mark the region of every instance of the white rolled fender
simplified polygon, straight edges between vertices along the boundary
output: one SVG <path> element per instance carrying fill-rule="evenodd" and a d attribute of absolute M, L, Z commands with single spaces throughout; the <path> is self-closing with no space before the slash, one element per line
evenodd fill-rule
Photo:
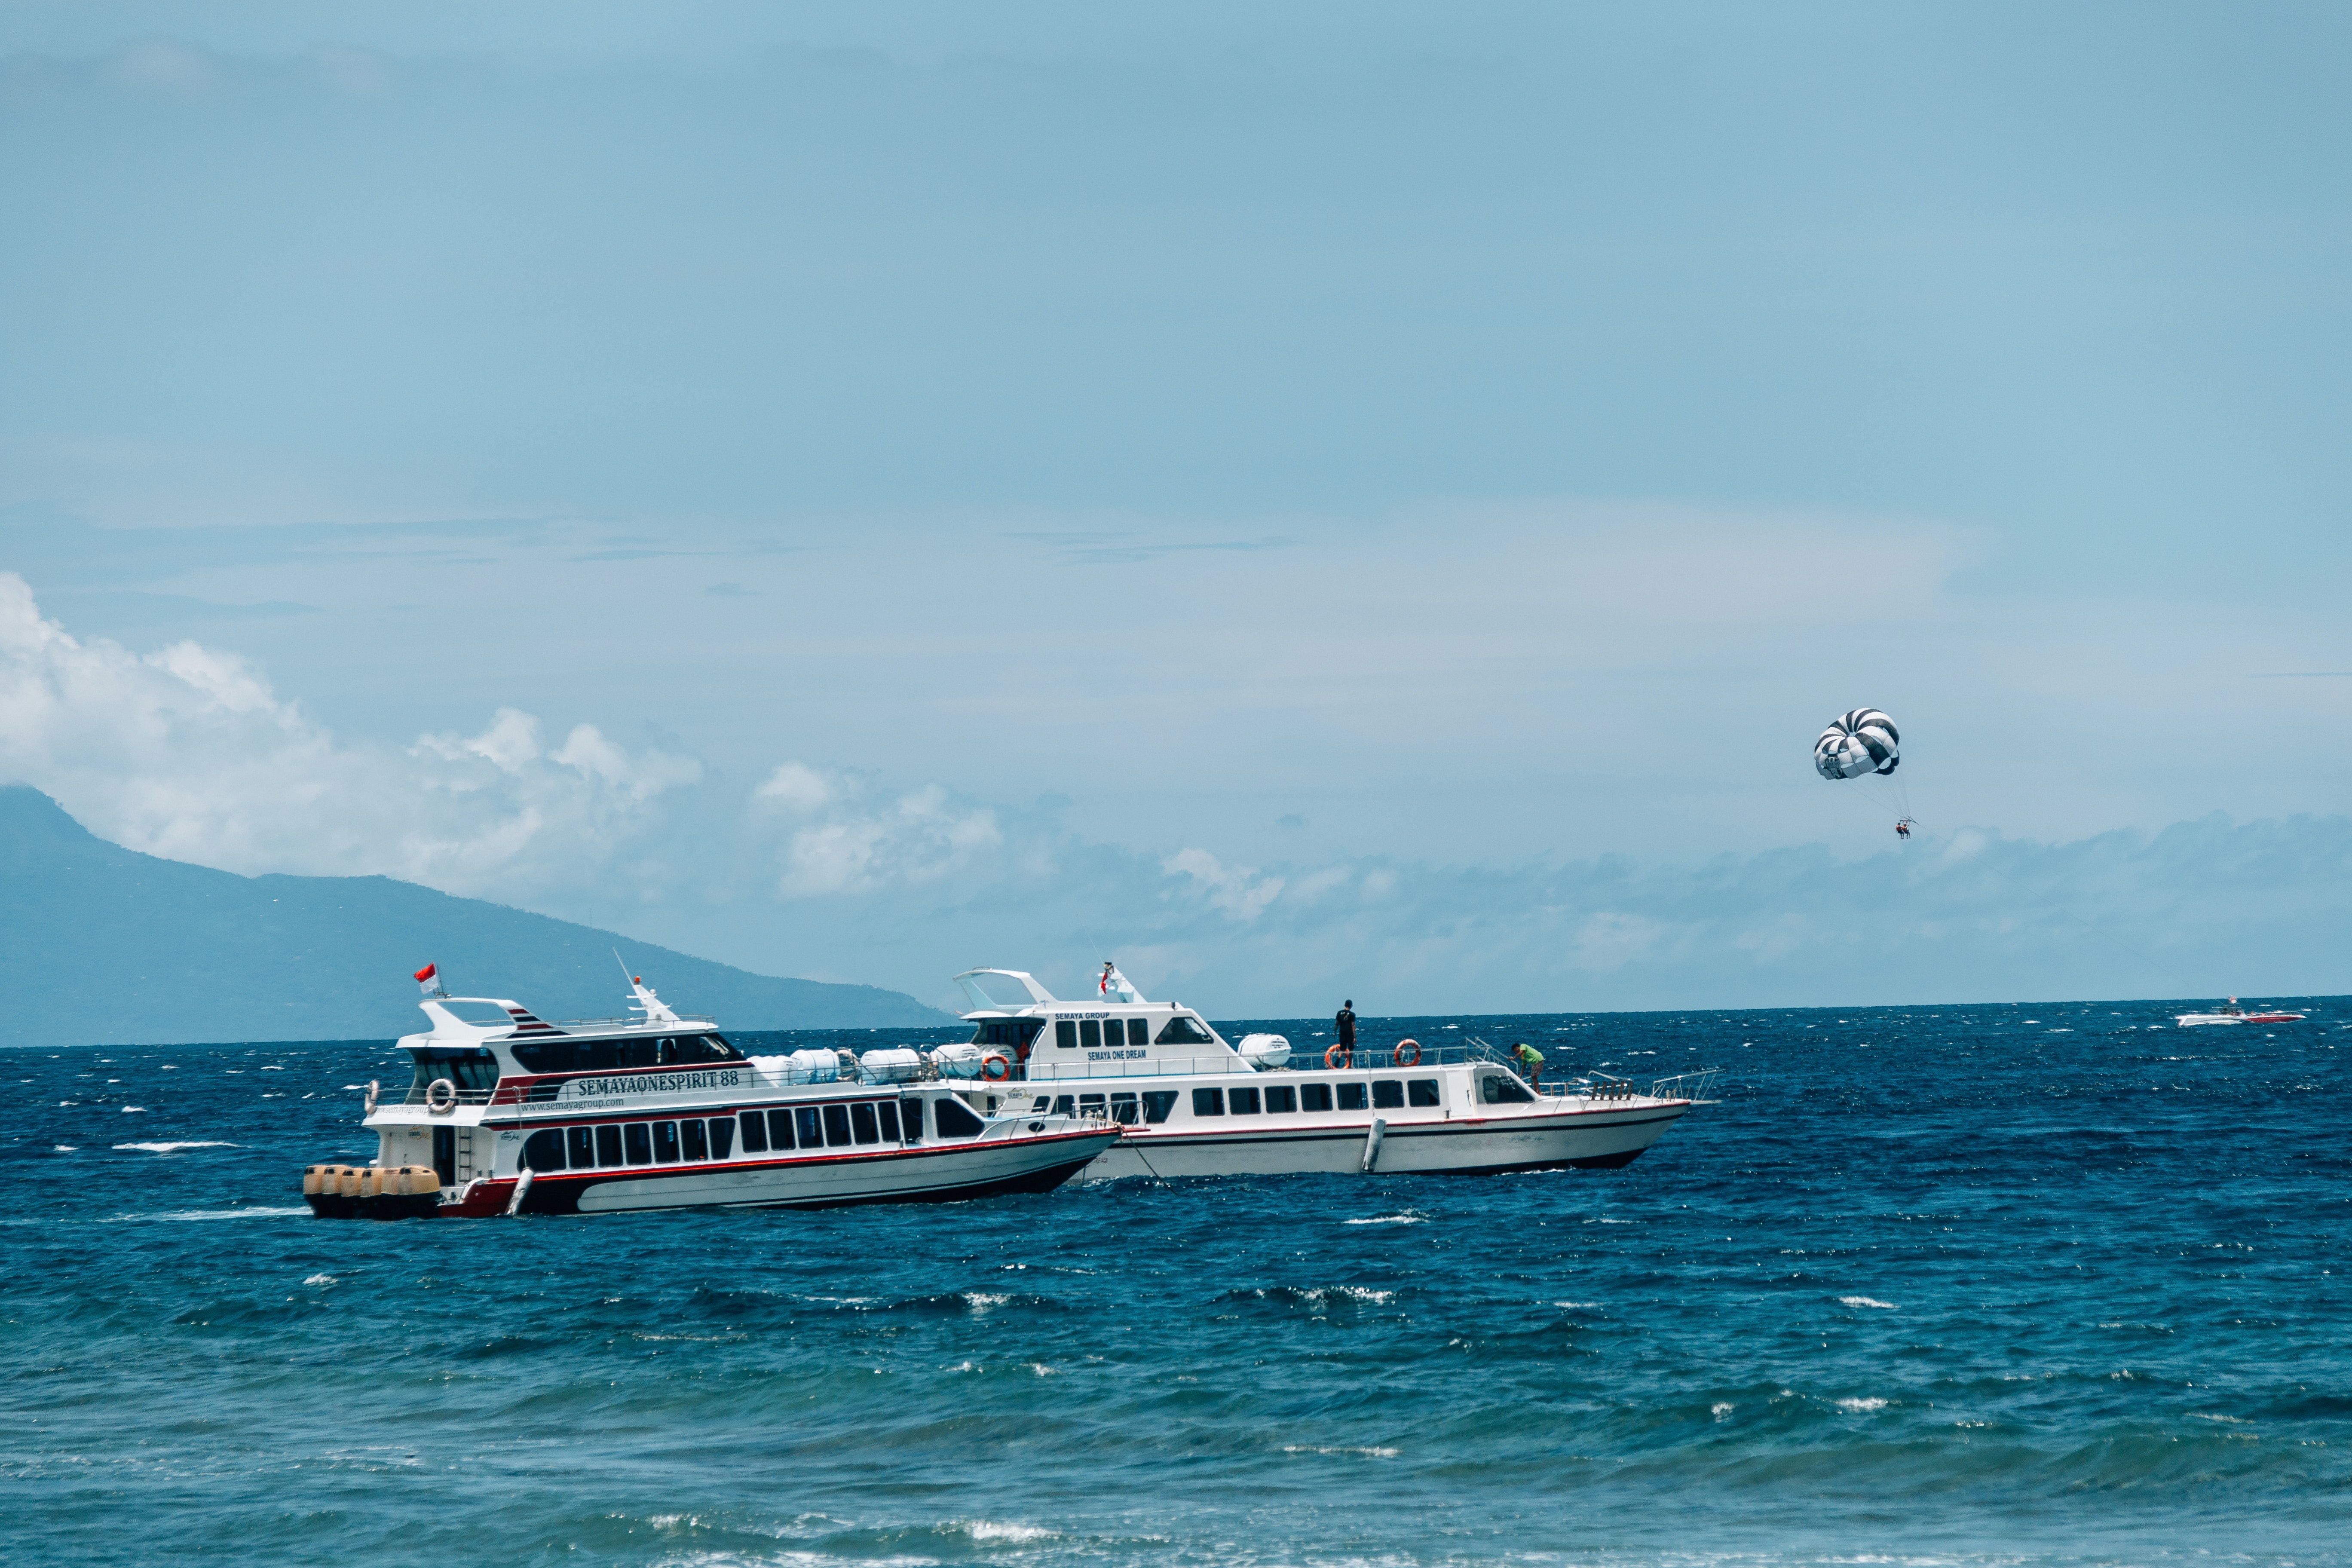
<path fill-rule="evenodd" d="M 458 1102 L 457 1087 L 447 1077 L 435 1079 L 428 1085 L 425 1102 L 429 1114 L 446 1115 L 454 1111 Z"/>
<path fill-rule="evenodd" d="M 370 1080 L 367 1086 L 365 1100 L 365 1114 L 373 1116 L 377 1110 L 380 1097 L 380 1080 Z"/>
<path fill-rule="evenodd" d="M 520 1173 L 505 1213 L 509 1217 L 519 1214 L 531 1185 L 535 1173 L 532 1168 L 526 1166 Z"/>

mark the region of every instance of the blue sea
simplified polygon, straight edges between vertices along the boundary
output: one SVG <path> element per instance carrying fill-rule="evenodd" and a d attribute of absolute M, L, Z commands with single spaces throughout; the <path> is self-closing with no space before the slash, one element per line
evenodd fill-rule
<path fill-rule="evenodd" d="M 1397 1036 L 1536 1042 L 1560 1069 L 1646 1077 L 1717 1065 L 1719 1094 L 1628 1169 L 1483 1178 L 1311 1177 L 1108 1185 L 928 1207 L 383 1224 L 312 1220 L 298 1198 L 304 1163 L 370 1154 L 354 1084 L 407 1076 L 385 1042 L 13 1050 L 0 1280 L 7 1441 L 0 1447 L 0 1557 L 29 1563 L 582 1564 L 2352 1563 L 2352 1003 L 2311 999 L 2298 1026 L 2179 1029 L 2171 1003 L 1367 1020 L 1367 1045 Z M 792 1043 L 892 1044 L 948 1035 L 863 1030 Z M 1260 1021 L 1298 1041 L 1324 1025 Z"/>

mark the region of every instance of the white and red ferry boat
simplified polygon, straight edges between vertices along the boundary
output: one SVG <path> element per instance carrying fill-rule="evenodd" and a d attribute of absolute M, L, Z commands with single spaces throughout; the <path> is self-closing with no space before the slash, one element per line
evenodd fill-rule
<path fill-rule="evenodd" d="M 2233 995 L 2223 1006 L 2210 1012 L 2184 1014 L 2176 1016 L 2177 1025 L 2183 1026 L 2226 1025 L 2273 1024 L 2304 1021 L 2305 1015 L 2284 1011 L 2250 1010 L 2242 1006 Z"/>
<path fill-rule="evenodd" d="M 915 1051 L 872 1051 L 846 1065 L 830 1050 L 747 1058 L 705 1017 L 680 1016 L 633 976 L 635 1017 L 550 1024 L 511 999 L 433 995 L 420 1003 L 433 1027 L 398 1042 L 414 1062 L 414 1080 L 396 1100 L 370 1087 L 364 1125 L 377 1135 L 379 1154 L 370 1166 L 315 1165 L 305 1173 L 304 1195 L 316 1214 L 334 1217 L 597 1213 L 700 1206 L 803 1207 L 971 1198 L 1056 1187 L 1117 1142 L 1121 1130 L 1105 1117 L 1046 1111 L 989 1084 L 929 1079 Z"/>
<path fill-rule="evenodd" d="M 1549 1087 L 1528 1081 L 1502 1053 L 1475 1041 L 1446 1047 L 1407 1041 L 1296 1058 L 1284 1037 L 1255 1034 L 1231 1045 L 1196 1011 L 1174 1003 L 1151 1004 L 1108 965 L 1098 1003 L 1055 999 L 1027 972 L 977 968 L 954 977 L 969 1000 L 980 1074 L 1034 1115 L 1109 1116 L 1125 1136 L 1082 1173 L 1081 1180 L 1307 1173 L 1475 1173 L 1625 1166 L 1696 1105 L 1713 1072 L 1684 1074 L 1643 1086 L 1600 1075 Z"/>

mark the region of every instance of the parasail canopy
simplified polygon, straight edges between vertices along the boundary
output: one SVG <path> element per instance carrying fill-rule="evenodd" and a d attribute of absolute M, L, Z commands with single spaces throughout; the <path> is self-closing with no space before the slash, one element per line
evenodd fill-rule
<path fill-rule="evenodd" d="M 1899 735 L 1894 721 L 1884 712 L 1868 708 L 1851 710 L 1832 722 L 1817 741 L 1813 752 L 1816 769 L 1825 779 L 1839 781 L 1871 774 L 1893 774 L 1899 763 Z"/>

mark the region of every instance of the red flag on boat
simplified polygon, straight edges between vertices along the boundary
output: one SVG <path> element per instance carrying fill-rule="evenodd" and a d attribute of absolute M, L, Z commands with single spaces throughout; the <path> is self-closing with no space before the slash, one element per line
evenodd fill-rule
<path fill-rule="evenodd" d="M 423 969 L 415 973 L 415 977 L 424 994 L 430 994 L 440 988 L 436 964 L 429 962 Z"/>

